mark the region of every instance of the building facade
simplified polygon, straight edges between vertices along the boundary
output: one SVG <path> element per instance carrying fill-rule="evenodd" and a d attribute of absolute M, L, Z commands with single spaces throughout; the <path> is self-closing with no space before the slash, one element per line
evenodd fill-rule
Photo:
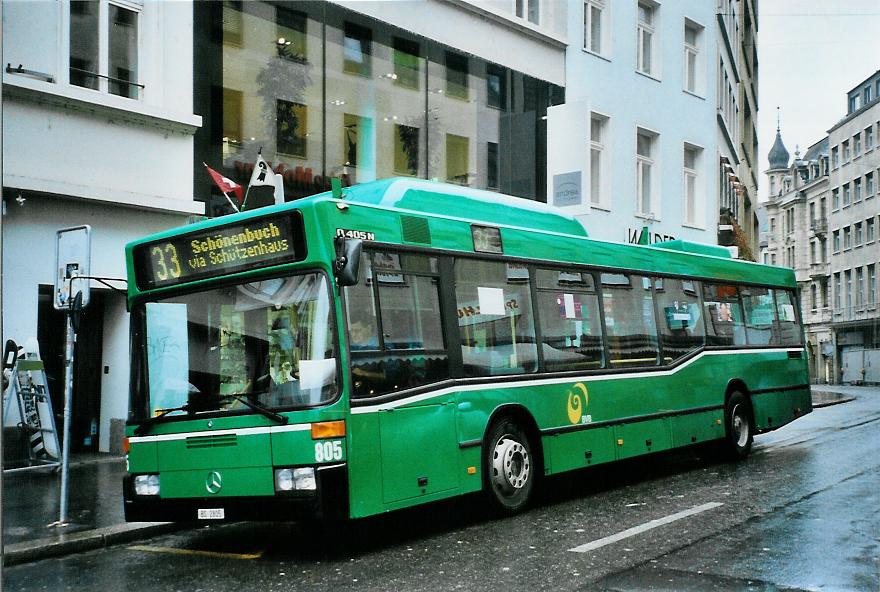
<path fill-rule="evenodd" d="M 757 230 L 751 203 L 756 189 L 752 172 L 757 64 L 754 50 L 754 2 L 730 2 L 722 16 L 714 3 L 694 2 L 679 3 L 644 1 L 572 0 L 569 4 L 566 104 L 549 108 L 548 202 L 567 209 L 581 219 L 593 237 L 607 240 L 637 242 L 645 226 L 649 229 L 649 242 L 678 238 L 712 244 L 740 245 L 740 253 L 749 258 L 757 249 Z M 752 33 L 739 33 L 744 26 Z"/>
<path fill-rule="evenodd" d="M 139 236 L 184 223 L 189 215 L 203 213 L 203 204 L 193 201 L 193 136 L 202 119 L 193 113 L 192 56 L 178 47 L 192 43 L 192 7 L 189 3 L 115 2 L 39 2 L 11 0 L 3 3 L 3 57 L 11 66 L 3 70 L 3 88 L 3 340 L 12 339 L 21 345 L 36 337 L 46 365 L 54 411 L 62 413 L 65 316 L 52 308 L 56 230 L 85 223 L 92 226 L 91 275 L 107 278 L 125 278 L 124 244 Z M 92 281 L 92 301 L 84 313 L 77 344 L 72 432 L 72 450 L 111 450 L 111 431 L 119 436 L 128 401 L 128 318 L 124 296 Z M 124 290 L 125 283 L 111 282 Z"/>
<path fill-rule="evenodd" d="M 801 290 L 801 307 L 807 330 L 813 380 L 818 382 L 841 383 L 880 383 L 880 313 L 878 299 L 880 263 L 879 214 L 880 150 L 876 144 L 880 132 L 880 75 L 879 71 L 847 93 L 847 115 L 829 129 L 827 136 L 809 148 L 802 159 L 797 153 L 791 165 L 779 135 L 769 155 L 770 167 L 766 172 L 770 199 L 765 205 L 768 219 L 765 262 L 794 268 Z"/>

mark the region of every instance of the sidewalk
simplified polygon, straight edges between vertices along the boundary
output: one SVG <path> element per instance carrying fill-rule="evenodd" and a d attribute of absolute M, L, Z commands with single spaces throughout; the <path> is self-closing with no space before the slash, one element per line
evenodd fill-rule
<path fill-rule="evenodd" d="M 163 523 L 126 523 L 124 519 L 122 496 L 122 479 L 125 473 L 125 458 L 101 454 L 72 454 L 69 472 L 68 516 L 70 524 L 63 528 L 47 526 L 59 518 L 60 475 L 49 469 L 42 469 L 4 474 L 2 507 L 3 519 L 3 561 L 6 566 L 49 557 L 69 554 L 144 538 L 174 529 L 175 525 Z"/>
<path fill-rule="evenodd" d="M 46 469 L 3 475 L 3 497 L 2 501 L 3 525 L 4 565 L 10 565 L 95 549 L 110 545 L 143 539 L 179 528 L 175 523 L 125 523 L 122 496 L 122 479 L 125 473 L 125 458 L 101 454 L 75 455 L 71 462 L 69 478 L 69 526 L 62 528 L 46 526 L 58 519 L 60 476 Z M 853 400 L 860 393 L 879 390 L 875 388 L 828 385 L 816 385 L 812 387 L 814 408 L 819 408 Z"/>

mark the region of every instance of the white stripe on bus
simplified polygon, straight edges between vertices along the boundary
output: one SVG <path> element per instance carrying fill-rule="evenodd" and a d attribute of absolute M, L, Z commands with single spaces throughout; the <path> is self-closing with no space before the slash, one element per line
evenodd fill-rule
<path fill-rule="evenodd" d="M 277 426 L 268 426 L 251 428 L 231 429 L 233 430 L 198 431 L 148 436 L 134 436 L 129 438 L 130 443 L 148 442 L 171 441 L 195 437 L 232 435 L 241 436 L 247 436 L 271 433 L 280 433 L 298 431 L 308 431 L 312 428 L 310 423 Z"/>
<path fill-rule="evenodd" d="M 676 368 L 653 371 L 632 372 L 616 374 L 600 374 L 577 377 L 566 377 L 492 383 L 472 384 L 461 384 L 439 390 L 407 397 L 381 404 L 351 408 L 351 414 L 362 414 L 391 409 L 401 406 L 461 391 L 478 391 L 502 388 L 520 388 L 581 382 L 588 382 L 669 376 L 677 373 L 704 356 L 742 354 L 786 353 L 790 351 L 801 352 L 802 348 L 774 348 L 770 349 L 753 349 L 706 351 L 702 352 Z"/>

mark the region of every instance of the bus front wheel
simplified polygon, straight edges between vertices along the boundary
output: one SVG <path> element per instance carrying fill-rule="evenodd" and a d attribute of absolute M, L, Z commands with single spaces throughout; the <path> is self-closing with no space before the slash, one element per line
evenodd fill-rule
<path fill-rule="evenodd" d="M 754 425 L 751 406 L 747 397 L 739 392 L 734 392 L 729 399 L 725 408 L 725 438 L 723 444 L 725 456 L 733 460 L 739 460 L 745 458 L 750 452 L 753 443 Z"/>
<path fill-rule="evenodd" d="M 502 419 L 494 424 L 488 435 L 484 456 L 486 481 L 485 485 L 491 501 L 504 513 L 512 514 L 522 510 L 529 502 L 534 485 L 537 467 L 528 437 L 521 427 L 510 419 Z"/>

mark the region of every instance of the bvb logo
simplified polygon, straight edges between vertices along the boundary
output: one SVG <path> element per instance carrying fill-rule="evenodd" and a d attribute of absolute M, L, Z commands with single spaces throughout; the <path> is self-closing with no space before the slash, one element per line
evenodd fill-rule
<path fill-rule="evenodd" d="M 573 424 L 578 424 L 582 422 L 584 410 L 590 400 L 586 386 L 582 383 L 578 383 L 574 385 L 573 389 L 568 391 L 567 410 L 569 420 Z"/>

